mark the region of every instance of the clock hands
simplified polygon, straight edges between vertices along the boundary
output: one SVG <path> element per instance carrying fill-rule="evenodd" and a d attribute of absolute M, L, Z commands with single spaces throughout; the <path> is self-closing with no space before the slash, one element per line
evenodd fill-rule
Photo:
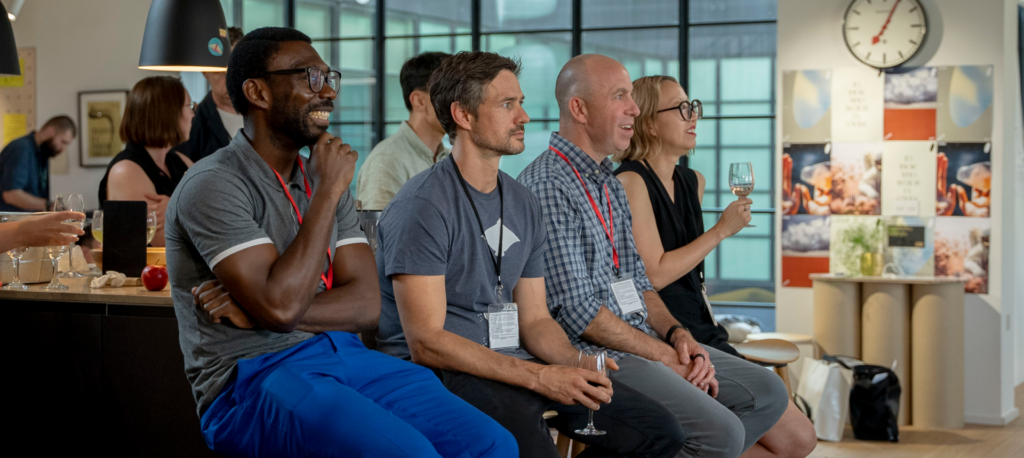
<path fill-rule="evenodd" d="M 872 45 L 876 44 L 880 41 L 880 37 L 883 35 L 887 28 L 895 11 L 896 7 L 897 7 L 901 0 L 896 0 L 896 1 L 889 14 L 879 33 L 872 38 Z"/>

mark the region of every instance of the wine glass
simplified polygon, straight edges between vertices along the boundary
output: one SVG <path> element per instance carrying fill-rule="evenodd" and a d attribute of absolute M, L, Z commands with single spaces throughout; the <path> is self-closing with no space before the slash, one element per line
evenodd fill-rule
<path fill-rule="evenodd" d="M 752 165 L 750 162 L 730 163 L 729 182 L 730 187 L 735 196 L 741 197 L 747 197 L 752 191 L 754 187 L 754 175 L 752 169 Z M 755 227 L 757 226 L 749 224 L 744 227 Z"/>
<path fill-rule="evenodd" d="M 27 251 L 28 247 L 15 247 L 7 251 L 7 253 L 12 259 L 14 267 L 14 281 L 2 287 L 5 290 L 27 290 L 29 287 L 20 281 L 20 261 L 25 252 Z M 11 223 L 21 219 L 21 216 L 8 215 L 0 217 L 0 222 L 7 223 Z"/>
<path fill-rule="evenodd" d="M 84 200 L 81 194 L 70 194 L 65 197 L 66 207 L 67 211 L 79 212 L 84 214 Z M 86 276 L 74 270 L 73 256 L 75 245 L 74 241 L 68 246 L 69 265 L 67 271 L 60 274 L 60 278 L 79 278 Z M 82 220 L 71 219 L 63 222 L 82 230 L 85 223 L 84 219 Z"/>
<path fill-rule="evenodd" d="M 151 243 L 154 237 L 158 227 L 158 223 L 157 216 L 155 211 L 150 211 L 147 216 L 146 222 L 147 230 L 147 246 Z"/>
<path fill-rule="evenodd" d="M 590 351 L 584 350 L 580 352 L 578 359 L 577 367 L 590 371 L 599 373 L 605 376 L 609 375 L 606 363 L 607 356 L 605 351 Z M 575 430 L 576 434 L 588 436 L 595 435 L 605 435 L 606 431 L 596 429 L 594 425 L 593 414 L 593 410 L 589 410 L 588 423 L 586 427 L 582 429 Z"/>
<path fill-rule="evenodd" d="M 93 238 L 97 241 L 101 243 L 103 242 L 103 210 L 95 210 L 92 217 L 91 231 Z"/>
<path fill-rule="evenodd" d="M 69 288 L 65 285 L 61 284 L 59 280 L 59 261 L 62 256 L 68 249 L 68 245 L 58 245 L 56 246 L 45 246 L 45 252 L 50 257 L 53 267 L 53 274 L 51 278 L 51 282 L 42 289 L 47 290 L 65 290 Z M 67 197 L 63 195 L 57 195 L 54 200 L 53 207 L 54 212 L 68 211 L 68 206 Z"/>

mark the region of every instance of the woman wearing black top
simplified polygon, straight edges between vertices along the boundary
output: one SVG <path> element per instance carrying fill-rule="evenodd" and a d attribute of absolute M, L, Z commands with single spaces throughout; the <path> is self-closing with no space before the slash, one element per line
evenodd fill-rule
<path fill-rule="evenodd" d="M 194 163 L 186 156 L 171 149 L 188 139 L 194 114 L 194 105 L 180 80 L 170 77 L 160 76 L 145 78 L 136 84 L 129 95 L 120 128 L 120 137 L 127 147 L 112 159 L 100 184 L 99 197 L 101 207 L 106 200 L 146 201 L 158 217 L 158 229 L 150 246 L 164 247 L 163 223 L 166 207 L 171 195 L 186 171 Z"/>
<path fill-rule="evenodd" d="M 674 317 L 687 328 L 699 343 L 739 356 L 727 342 L 727 333 L 723 326 L 715 324 L 703 290 L 703 259 L 724 239 L 735 234 L 750 222 L 750 199 L 741 198 L 727 206 L 716 225 L 705 232 L 701 211 L 705 180 L 700 173 L 678 164 L 680 158 L 696 146 L 695 126 L 702 113 L 697 100 L 691 101 L 675 79 L 667 76 L 642 77 L 633 82 L 633 97 L 642 112 L 634 121 L 634 134 L 628 149 L 614 158 L 622 163 L 615 173 L 625 189 L 633 220 L 633 235 L 649 279 Z M 791 401 L 783 417 L 742 456 L 807 456 L 816 444 L 815 430 L 808 420 Z"/>

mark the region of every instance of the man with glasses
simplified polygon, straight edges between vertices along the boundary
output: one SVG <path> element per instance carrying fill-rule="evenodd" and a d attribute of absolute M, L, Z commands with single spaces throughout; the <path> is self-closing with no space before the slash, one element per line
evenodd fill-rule
<path fill-rule="evenodd" d="M 234 107 L 244 118 L 244 127 L 228 146 L 192 167 L 169 203 L 166 222 L 168 263 L 186 373 L 197 402 L 203 434 L 210 449 L 225 456 L 509 457 L 517 454 L 514 438 L 496 422 L 452 394 L 425 368 L 366 349 L 355 333 L 374 328 L 379 315 L 380 297 L 371 251 L 358 226 L 349 188 L 358 154 L 326 130 L 339 86 L 339 72 L 330 71 L 303 33 L 287 28 L 260 28 L 246 35 L 236 46 L 229 63 L 226 85 Z M 306 145 L 312 150 L 308 162 L 297 154 Z"/>
<path fill-rule="evenodd" d="M 610 376 L 616 387 L 627 386 L 655 399 L 673 412 L 685 434 L 681 456 L 736 457 L 746 451 L 780 419 L 789 402 L 782 380 L 772 372 L 696 342 L 686 329 L 670 314 L 647 277 L 632 234 L 632 219 L 627 197 L 608 157 L 627 149 L 633 136 L 634 118 L 641 113 L 631 96 L 633 87 L 626 68 L 611 58 L 587 53 L 569 60 L 558 75 L 555 94 L 560 112 L 559 131 L 551 135 L 549 148 L 524 170 L 518 180 L 532 190 L 542 204 L 549 241 L 545 259 L 548 304 L 551 312 L 576 346 L 583 349 L 605 349 L 621 368 Z M 793 439 L 782 434 L 780 440 Z"/>

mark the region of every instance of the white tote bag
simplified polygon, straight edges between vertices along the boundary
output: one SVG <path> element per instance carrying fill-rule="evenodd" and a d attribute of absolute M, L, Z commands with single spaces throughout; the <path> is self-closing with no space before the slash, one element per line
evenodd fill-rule
<path fill-rule="evenodd" d="M 841 441 L 848 415 L 850 390 L 852 385 L 852 371 L 836 363 L 831 363 L 806 357 L 803 362 L 803 366 L 797 395 L 805 400 L 811 411 L 811 419 L 814 425 L 818 439 L 836 442 Z"/>

